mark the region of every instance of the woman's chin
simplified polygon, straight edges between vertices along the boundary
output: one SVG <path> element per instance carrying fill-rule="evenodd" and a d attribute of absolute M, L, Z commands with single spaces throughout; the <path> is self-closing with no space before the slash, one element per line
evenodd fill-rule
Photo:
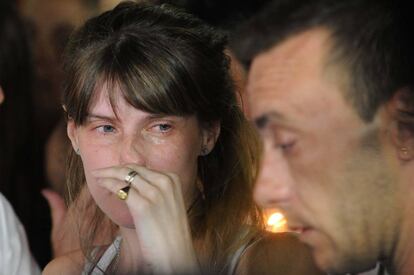
<path fill-rule="evenodd" d="M 106 214 L 106 216 L 110 218 L 112 222 L 121 227 L 129 228 L 131 229 L 135 229 L 135 227 L 133 219 L 127 207 L 123 208 L 125 207 L 119 208 L 121 207 L 115 208 L 117 207 L 112 207 L 108 209 L 102 211 Z"/>
<path fill-rule="evenodd" d="M 118 215 L 120 214 L 111 215 L 109 216 L 113 222 L 119 226 L 120 227 L 131 229 L 135 229 L 135 226 L 131 215 L 129 213 L 126 215 Z"/>

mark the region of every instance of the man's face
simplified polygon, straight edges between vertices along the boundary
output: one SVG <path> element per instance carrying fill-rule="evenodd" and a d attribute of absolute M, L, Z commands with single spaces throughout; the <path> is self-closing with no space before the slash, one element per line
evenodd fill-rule
<path fill-rule="evenodd" d="M 392 196 L 392 174 L 384 158 L 384 138 L 377 119 L 370 123 L 363 122 L 353 108 L 345 99 L 343 90 L 347 80 L 339 66 L 327 65 L 330 43 L 329 32 L 321 29 L 314 29 L 294 36 L 256 57 L 252 65 L 248 80 L 248 98 L 250 102 L 250 110 L 264 142 L 264 156 L 254 196 L 257 202 L 265 207 L 278 207 L 286 214 L 290 228 L 300 233 L 299 238 L 311 247 L 316 261 L 320 268 L 332 272 L 352 271 L 370 267 L 380 255 L 387 230 L 393 226 L 390 203 Z"/>

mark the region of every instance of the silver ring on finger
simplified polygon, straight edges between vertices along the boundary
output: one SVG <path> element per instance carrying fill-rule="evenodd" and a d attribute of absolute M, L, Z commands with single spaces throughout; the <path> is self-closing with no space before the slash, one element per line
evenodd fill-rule
<path fill-rule="evenodd" d="M 130 186 L 135 177 L 138 173 L 134 170 L 132 170 L 125 176 L 124 180 L 126 184 L 127 182 L 128 187 Z"/>

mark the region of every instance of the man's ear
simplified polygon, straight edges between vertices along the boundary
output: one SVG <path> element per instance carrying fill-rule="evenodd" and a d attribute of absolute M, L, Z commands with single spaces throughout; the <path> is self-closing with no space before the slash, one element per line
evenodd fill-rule
<path fill-rule="evenodd" d="M 414 159 L 414 89 L 411 87 L 404 87 L 396 92 L 393 96 L 388 104 L 389 113 L 390 113 L 393 121 L 392 123 L 391 132 L 392 140 L 396 149 L 398 153 L 399 159 L 407 161 Z"/>
<path fill-rule="evenodd" d="M 2 104 L 4 100 L 4 92 L 1 86 L 0 87 L 0 104 Z"/>
<path fill-rule="evenodd" d="M 67 123 L 67 134 L 71 142 L 73 148 L 76 153 L 79 154 L 78 134 L 77 126 L 76 126 L 74 121 L 71 119 L 69 119 Z"/>
<path fill-rule="evenodd" d="M 218 120 L 217 122 L 212 123 L 206 127 L 203 128 L 202 133 L 202 145 L 200 151 L 200 156 L 204 156 L 209 154 L 213 149 L 220 134 L 221 124 Z"/>

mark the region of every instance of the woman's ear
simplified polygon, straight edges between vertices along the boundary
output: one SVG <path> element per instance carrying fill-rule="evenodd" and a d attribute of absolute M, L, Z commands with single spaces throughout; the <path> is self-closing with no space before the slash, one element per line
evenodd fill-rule
<path fill-rule="evenodd" d="M 0 87 L 0 104 L 2 104 L 4 100 L 4 92 L 1 86 Z"/>
<path fill-rule="evenodd" d="M 78 132 L 77 127 L 72 119 L 69 119 L 67 123 L 67 134 L 71 142 L 73 148 L 76 153 L 79 154 L 80 150 L 79 151 L 78 136 Z"/>
<path fill-rule="evenodd" d="M 406 87 L 396 92 L 391 99 L 388 105 L 389 110 L 393 120 L 391 131 L 392 140 L 397 152 L 400 159 L 403 160 L 408 161 L 414 158 L 414 89 Z"/>
<path fill-rule="evenodd" d="M 204 156 L 209 154 L 213 149 L 220 134 L 221 124 L 219 121 L 217 122 L 211 123 L 208 127 L 204 127 L 202 131 L 202 145 L 200 151 L 200 156 Z"/>

